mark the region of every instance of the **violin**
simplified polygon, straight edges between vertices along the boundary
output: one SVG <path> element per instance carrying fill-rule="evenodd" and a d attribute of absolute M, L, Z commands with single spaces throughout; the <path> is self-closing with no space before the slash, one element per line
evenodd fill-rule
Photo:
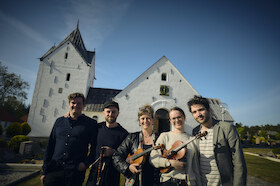
<path fill-rule="evenodd" d="M 149 149 L 144 150 L 141 148 L 137 149 L 135 153 L 131 155 L 129 154 L 126 160 L 128 163 L 133 164 L 137 164 L 141 165 L 144 164 L 146 155 L 147 153 L 153 150 L 160 149 L 164 149 L 164 145 L 162 144 L 159 145 L 154 147 L 147 148 Z"/>
<path fill-rule="evenodd" d="M 179 140 L 174 142 L 172 146 L 169 150 L 164 149 L 162 155 L 164 158 L 176 160 L 180 160 L 185 157 L 186 153 L 187 152 L 185 147 L 190 143 L 196 139 L 200 139 L 202 137 L 207 135 L 207 131 L 203 131 L 205 132 L 198 134 L 195 136 L 190 138 L 188 141 L 184 142 L 183 142 Z M 171 171 L 172 169 L 172 167 L 170 165 L 169 167 L 161 168 L 160 171 L 161 173 L 165 173 Z"/>

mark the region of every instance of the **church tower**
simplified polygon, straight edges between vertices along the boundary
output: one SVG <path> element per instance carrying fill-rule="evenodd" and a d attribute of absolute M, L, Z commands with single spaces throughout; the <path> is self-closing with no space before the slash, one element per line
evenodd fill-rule
<path fill-rule="evenodd" d="M 59 45 L 51 47 L 40 59 L 39 67 L 31 105 L 29 113 L 28 122 L 30 125 L 32 130 L 29 136 L 49 136 L 54 123 L 57 118 L 64 115 L 68 110 L 68 101 L 67 96 L 71 93 L 76 92 L 80 92 L 87 96 L 89 89 L 93 85 L 95 73 L 95 51 L 87 51 L 85 47 L 77 23 L 77 26 Z"/>

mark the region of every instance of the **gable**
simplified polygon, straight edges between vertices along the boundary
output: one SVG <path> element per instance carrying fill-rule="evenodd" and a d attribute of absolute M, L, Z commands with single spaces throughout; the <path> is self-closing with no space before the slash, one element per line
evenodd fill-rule
<path fill-rule="evenodd" d="M 86 63 L 89 65 L 91 64 L 93 60 L 95 55 L 95 51 L 87 51 L 85 47 L 84 43 L 79 30 L 78 27 L 72 31 L 65 39 L 56 46 L 52 46 L 40 59 L 42 61 L 51 54 L 53 53 L 67 43 L 67 42 L 72 44 L 76 50 Z"/>

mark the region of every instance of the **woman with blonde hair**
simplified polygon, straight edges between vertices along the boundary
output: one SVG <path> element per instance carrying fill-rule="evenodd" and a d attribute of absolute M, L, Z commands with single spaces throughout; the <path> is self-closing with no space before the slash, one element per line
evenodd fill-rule
<path fill-rule="evenodd" d="M 138 119 L 141 127 L 141 131 L 134 133 L 129 134 L 124 141 L 123 141 L 114 154 L 113 157 L 114 166 L 123 174 L 124 174 L 127 179 L 126 185 L 137 185 L 148 186 L 159 185 L 159 170 L 155 168 L 150 164 L 149 160 L 150 152 L 148 152 L 143 156 L 145 156 L 145 160 L 143 164 L 139 166 L 139 163 L 129 163 L 125 160 L 129 154 L 134 154 L 139 149 L 147 150 L 152 148 L 151 147 L 155 146 L 155 142 L 158 136 L 157 134 L 153 133 L 152 127 L 153 121 L 153 117 L 154 113 L 153 108 L 149 105 L 145 105 L 139 109 L 138 115 Z"/>

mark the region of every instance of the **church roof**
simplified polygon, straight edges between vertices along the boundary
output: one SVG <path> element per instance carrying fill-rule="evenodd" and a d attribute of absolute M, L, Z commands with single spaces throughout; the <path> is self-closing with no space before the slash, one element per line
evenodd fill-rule
<path fill-rule="evenodd" d="M 77 50 L 80 54 L 83 59 L 89 64 L 91 64 L 93 58 L 95 54 L 95 52 L 93 51 L 87 51 L 84 44 L 83 40 L 81 36 L 81 34 L 79 30 L 78 25 L 77 26 L 60 44 L 56 46 L 52 46 L 40 59 L 41 61 L 50 54 L 58 48 L 60 47 L 68 41 L 72 43 L 73 45 Z"/>
<path fill-rule="evenodd" d="M 123 90 L 115 89 L 97 88 L 90 87 L 86 100 L 86 104 L 84 110 L 86 111 L 99 112 L 103 111 L 103 104 L 107 101 L 112 100 L 118 93 L 122 91 Z"/>
<path fill-rule="evenodd" d="M 220 99 L 211 98 L 207 98 L 209 102 L 210 106 L 212 109 L 213 113 L 216 117 L 217 120 L 223 120 L 229 122 L 233 122 L 234 120 L 230 113 L 229 114 L 228 108 L 224 105 L 225 104 L 221 102 Z M 224 112 L 222 115 L 223 110 Z"/>

